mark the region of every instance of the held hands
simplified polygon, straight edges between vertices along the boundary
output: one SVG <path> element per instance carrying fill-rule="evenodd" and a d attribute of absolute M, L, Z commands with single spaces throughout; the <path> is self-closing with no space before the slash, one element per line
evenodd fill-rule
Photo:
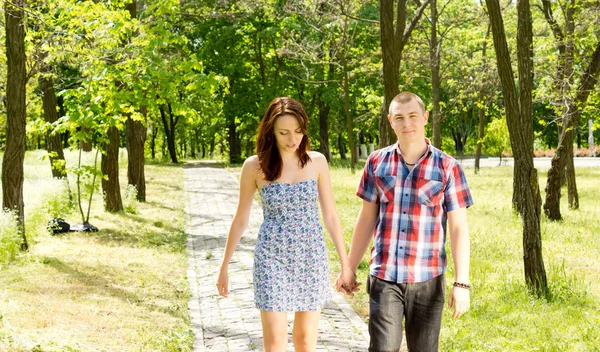
<path fill-rule="evenodd" d="M 452 288 L 448 302 L 448 307 L 450 308 L 454 307 L 453 319 L 455 319 L 459 317 L 463 314 L 469 309 L 470 303 L 470 294 L 469 289 L 461 287 L 454 286 Z"/>
<path fill-rule="evenodd" d="M 218 277 L 216 287 L 217 285 L 218 294 L 223 297 L 227 298 L 229 293 L 228 284 L 228 271 L 227 267 L 222 267 L 221 269 Z"/>
<path fill-rule="evenodd" d="M 343 266 L 341 272 L 336 280 L 336 291 L 340 292 L 350 296 L 354 296 L 354 292 L 359 292 L 361 283 L 356 282 L 356 274 L 351 270 L 350 266 Z"/>

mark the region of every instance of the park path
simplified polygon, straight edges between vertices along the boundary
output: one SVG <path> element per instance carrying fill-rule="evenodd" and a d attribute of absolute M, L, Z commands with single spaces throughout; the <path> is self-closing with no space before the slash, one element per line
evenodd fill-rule
<path fill-rule="evenodd" d="M 189 268 L 187 273 L 192 292 L 192 299 L 188 304 L 195 337 L 194 352 L 226 352 L 263 351 L 262 332 L 259 311 L 254 307 L 252 282 L 253 255 L 257 234 L 263 217 L 261 207 L 254 201 L 251 211 L 249 225 L 232 259 L 229 269 L 231 293 L 227 299 L 218 297 L 216 290 L 216 281 L 218 269 L 225 245 L 230 224 L 237 207 L 239 184 L 237 178 L 226 170 L 210 163 L 198 163 L 186 165 L 184 182 L 186 211 L 188 218 L 188 228 Z M 368 347 L 368 331 L 366 325 L 338 292 L 333 293 L 334 300 L 324 308 L 319 326 L 317 351 L 366 351 Z M 288 314 L 288 351 L 293 351 L 291 340 L 291 331 L 293 314 Z"/>

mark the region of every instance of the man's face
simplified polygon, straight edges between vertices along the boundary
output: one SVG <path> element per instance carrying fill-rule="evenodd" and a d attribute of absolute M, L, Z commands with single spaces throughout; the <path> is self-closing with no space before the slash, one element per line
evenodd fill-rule
<path fill-rule="evenodd" d="M 425 137 L 424 127 L 428 120 L 429 113 L 426 111 L 424 112 L 416 100 L 414 99 L 406 103 L 392 102 L 390 108 L 390 115 L 388 115 L 388 119 L 397 137 L 401 144 L 409 143 L 407 144 L 423 141 Z"/>

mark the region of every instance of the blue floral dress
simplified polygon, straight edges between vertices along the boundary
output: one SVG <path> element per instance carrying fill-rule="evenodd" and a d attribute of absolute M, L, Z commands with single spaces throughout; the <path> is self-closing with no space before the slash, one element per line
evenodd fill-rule
<path fill-rule="evenodd" d="M 259 310 L 284 312 L 309 311 L 321 310 L 325 303 L 331 300 L 331 289 L 329 285 L 329 272 L 323 231 L 319 221 L 318 208 L 318 189 L 316 180 L 311 179 L 292 184 L 274 182 L 263 186 L 260 190 L 264 216 L 264 220 L 258 235 L 254 259 L 254 281 L 255 305 Z"/>

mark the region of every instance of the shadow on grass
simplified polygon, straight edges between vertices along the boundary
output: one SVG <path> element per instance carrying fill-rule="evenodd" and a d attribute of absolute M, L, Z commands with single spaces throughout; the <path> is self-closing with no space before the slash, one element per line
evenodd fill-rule
<path fill-rule="evenodd" d="M 91 238 L 102 244 L 115 246 L 126 245 L 133 247 L 160 248 L 173 252 L 185 252 L 187 235 L 184 230 L 173 227 L 164 231 L 152 231 L 147 228 L 140 227 L 140 231 L 133 232 L 111 228 L 100 229 L 100 231 L 91 233 L 85 233 L 86 238 Z"/>
<path fill-rule="evenodd" d="M 114 287 L 119 282 L 112 282 L 98 275 L 89 273 L 99 272 L 99 268 L 95 267 L 78 265 L 84 269 L 83 271 L 72 267 L 72 266 L 54 257 L 44 257 L 43 263 L 68 276 L 76 281 L 88 289 L 90 293 L 98 294 L 102 296 L 108 295 L 116 298 L 131 305 L 139 305 L 151 311 L 157 311 L 168 314 L 176 318 L 186 318 L 187 314 L 187 307 L 178 307 L 175 309 L 158 306 L 146 302 L 135 294 L 126 290 L 120 288 Z M 174 290 L 174 294 L 179 295 L 185 295 L 187 293 Z M 118 275 L 110 275 L 110 277 L 114 277 Z M 76 291 L 80 294 L 82 291 Z"/>

